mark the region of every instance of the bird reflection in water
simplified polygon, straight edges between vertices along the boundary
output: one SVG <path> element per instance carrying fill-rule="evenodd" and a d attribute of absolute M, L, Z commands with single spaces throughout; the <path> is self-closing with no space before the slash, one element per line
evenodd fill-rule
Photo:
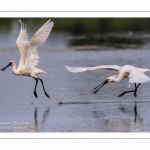
<path fill-rule="evenodd" d="M 50 112 L 50 107 L 47 107 L 45 111 L 44 110 L 43 115 L 41 125 L 42 125 L 41 129 L 43 132 L 43 129 L 45 125 L 46 120 Z"/>
<path fill-rule="evenodd" d="M 36 107 L 34 113 L 34 117 L 35 127 L 35 131 L 38 131 L 38 123 L 37 119 L 38 107 Z"/>
<path fill-rule="evenodd" d="M 138 113 L 137 104 L 136 100 L 134 103 L 134 116 L 135 114 L 134 123 L 135 121 L 134 127 L 135 131 L 143 131 L 143 117 L 142 119 Z"/>
<path fill-rule="evenodd" d="M 137 103 L 135 101 L 134 111 L 135 117 L 134 122 L 136 122 L 137 116 Z"/>
<path fill-rule="evenodd" d="M 39 127 L 38 124 L 38 107 L 35 107 L 34 110 L 34 128 L 37 133 Z M 45 122 L 47 117 L 48 117 L 48 116 L 50 112 L 50 107 L 47 107 L 45 111 L 43 113 L 42 120 L 41 124 L 42 122 L 42 129 L 43 127 Z"/>
<path fill-rule="evenodd" d="M 141 122 L 143 122 L 143 120 L 140 116 L 137 111 L 137 102 L 135 100 L 134 105 L 135 103 L 134 107 L 134 111 L 135 117 L 134 121 L 136 124 L 137 120 L 137 119 Z"/>
<path fill-rule="evenodd" d="M 44 111 L 43 116 L 42 123 L 44 123 L 50 111 L 50 107 L 49 107 Z"/>

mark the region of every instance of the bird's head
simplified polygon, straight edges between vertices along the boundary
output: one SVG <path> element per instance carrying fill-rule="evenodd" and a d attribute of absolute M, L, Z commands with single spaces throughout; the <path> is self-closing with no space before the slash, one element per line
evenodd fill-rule
<path fill-rule="evenodd" d="M 12 60 L 13 61 L 8 62 L 10 63 L 5 67 L 0 70 L 3 71 L 7 68 L 7 67 L 12 66 L 16 63 Z"/>
<path fill-rule="evenodd" d="M 114 82 L 114 77 L 110 76 L 112 77 L 108 77 L 107 80 L 108 83 L 113 82 Z"/>
<path fill-rule="evenodd" d="M 105 81 L 93 89 L 92 91 L 95 95 L 104 85 L 106 85 L 107 83 L 116 82 L 115 78 L 116 80 L 117 76 L 115 75 L 113 76 L 108 77 Z"/>
<path fill-rule="evenodd" d="M 10 62 L 12 67 L 15 63 L 15 62 L 16 61 L 12 60 Z"/>
<path fill-rule="evenodd" d="M 108 83 L 113 82 L 117 82 L 117 79 L 118 75 L 114 75 L 107 78 Z"/>

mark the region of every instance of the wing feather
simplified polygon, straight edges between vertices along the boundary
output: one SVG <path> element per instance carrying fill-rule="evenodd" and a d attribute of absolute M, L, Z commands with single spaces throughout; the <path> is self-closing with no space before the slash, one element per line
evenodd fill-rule
<path fill-rule="evenodd" d="M 29 40 L 28 39 L 26 25 L 22 22 L 20 21 L 22 20 L 17 20 L 20 22 L 21 26 L 20 32 L 16 41 L 16 43 L 20 53 L 20 59 L 19 66 L 24 66 L 24 65 L 26 61 L 28 46 Z"/>
<path fill-rule="evenodd" d="M 150 77 L 149 77 L 143 73 L 135 69 L 136 70 L 131 70 L 127 71 L 129 72 L 129 77 L 128 75 L 129 79 L 129 83 L 145 83 L 150 81 Z"/>
<path fill-rule="evenodd" d="M 110 70 L 119 71 L 120 67 L 121 66 L 113 65 L 99 65 L 101 66 L 89 67 L 73 67 L 65 66 L 67 70 L 74 73 L 81 72 L 89 71 L 94 70 L 101 69 L 105 69 Z"/>
<path fill-rule="evenodd" d="M 38 45 L 39 44 L 43 44 L 46 40 L 50 34 L 51 31 L 53 26 L 54 26 L 54 23 L 49 21 L 51 20 L 50 19 L 37 31 L 31 39 L 30 42 L 30 46 L 33 46 L 34 47 Z"/>
<path fill-rule="evenodd" d="M 54 24 L 52 21 L 51 23 L 49 19 L 34 35 L 31 39 L 29 43 L 27 56 L 26 65 L 25 65 L 27 69 L 30 65 L 31 68 L 31 66 L 33 67 L 37 65 L 39 61 L 38 62 L 39 57 L 38 55 L 37 46 L 44 43 L 50 34 L 51 31 L 53 26 L 54 26 Z"/>
<path fill-rule="evenodd" d="M 144 68 L 137 68 L 138 70 L 139 71 L 143 73 L 144 73 L 148 71 L 150 71 L 150 69 Z"/>

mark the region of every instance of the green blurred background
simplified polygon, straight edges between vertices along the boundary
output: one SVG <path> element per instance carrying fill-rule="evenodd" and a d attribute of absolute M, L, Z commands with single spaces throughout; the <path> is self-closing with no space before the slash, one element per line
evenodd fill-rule
<path fill-rule="evenodd" d="M 50 18 L 53 21 L 54 21 L 55 25 L 53 29 L 53 31 L 57 32 L 58 31 L 62 31 L 69 32 L 73 34 L 77 34 L 78 35 L 87 33 L 104 32 L 113 32 L 132 31 L 136 31 L 149 32 L 150 30 L 150 18 Z M 20 19 L 26 24 L 28 28 L 33 28 L 36 26 L 35 25 L 39 27 L 40 26 L 49 19 L 49 18 L 0 18 L 0 31 L 8 31 L 8 29 L 11 29 L 13 23 Z"/>

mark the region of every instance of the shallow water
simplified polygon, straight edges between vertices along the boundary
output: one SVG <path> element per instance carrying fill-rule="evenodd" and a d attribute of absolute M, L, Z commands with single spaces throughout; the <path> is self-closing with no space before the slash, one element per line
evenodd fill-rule
<path fill-rule="evenodd" d="M 113 83 L 105 85 L 96 95 L 92 94 L 91 90 L 99 84 L 106 80 L 107 77 L 118 73 L 114 71 L 98 70 L 81 73 L 70 73 L 65 69 L 64 65 L 73 66 L 87 66 L 108 65 L 115 64 L 120 66 L 128 64 L 149 69 L 150 59 L 149 60 L 150 50 L 142 45 L 141 48 L 134 49 L 129 46 L 127 50 L 123 48 L 107 47 L 105 51 L 99 51 L 99 49 L 95 51 L 89 47 L 88 52 L 80 47 L 82 44 L 71 45 L 73 38 L 65 33 L 56 34 L 52 34 L 48 40 L 44 45 L 39 47 L 40 62 L 38 68 L 42 69 L 48 73 L 39 75 L 39 77 L 43 79 L 47 93 L 51 96 L 62 102 L 59 105 L 53 98 L 49 99 L 45 96 L 40 81 L 38 84 L 37 89 L 38 99 L 35 98 L 33 92 L 35 84 L 35 80 L 29 77 L 17 76 L 12 73 L 11 68 L 9 68 L 5 71 L 0 73 L 0 131 L 3 132 L 150 132 L 150 94 L 149 89 L 150 83 L 143 84 L 139 87 L 136 99 L 132 93 L 127 94 L 122 97 L 116 97 L 124 91 L 128 90 L 128 80 L 126 79 L 117 84 Z M 15 42 L 16 37 L 18 32 L 13 31 L 10 35 L 3 38 L 0 36 L 2 42 L 0 48 L 0 65 L 2 69 L 5 66 L 13 59 L 18 65 L 19 59 L 19 54 Z M 76 45 L 76 51 L 73 51 Z M 84 47 L 88 47 L 85 43 Z M 133 84 L 131 88 L 135 88 Z M 97 45 L 94 46 L 98 48 Z"/>

